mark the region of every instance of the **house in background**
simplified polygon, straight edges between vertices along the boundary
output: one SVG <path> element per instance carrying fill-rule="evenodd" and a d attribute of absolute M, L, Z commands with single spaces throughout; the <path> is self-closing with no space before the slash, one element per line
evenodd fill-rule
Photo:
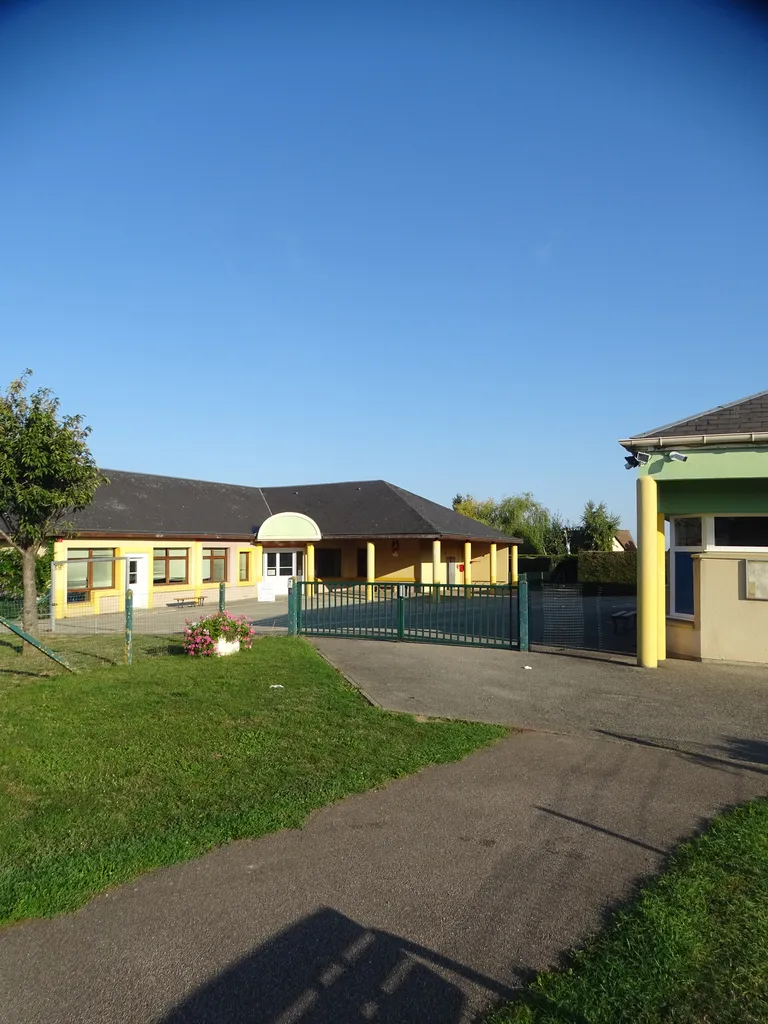
<path fill-rule="evenodd" d="M 629 452 L 628 465 L 638 469 L 638 663 L 651 667 L 667 656 L 689 658 L 768 663 L 768 390 L 620 441 Z M 666 599 L 665 560 L 665 520 L 670 526 L 668 607 Z"/>
<path fill-rule="evenodd" d="M 626 530 L 617 530 L 614 536 L 612 544 L 612 551 L 616 552 L 629 551 L 636 551 L 636 545 L 633 537 L 630 531 Z"/>
<path fill-rule="evenodd" d="M 126 588 L 133 590 L 135 608 L 160 607 L 181 596 L 216 598 L 221 582 L 227 585 L 227 602 L 246 598 L 268 600 L 286 594 L 291 577 L 311 581 L 419 582 L 457 584 L 506 582 L 517 575 L 517 540 L 427 499 L 381 480 L 288 487 L 261 488 L 106 470 L 110 483 L 98 489 L 93 504 L 75 516 L 70 536 L 56 540 L 53 559 L 66 565 L 66 572 L 55 573 L 54 598 L 57 617 L 121 610 Z"/>

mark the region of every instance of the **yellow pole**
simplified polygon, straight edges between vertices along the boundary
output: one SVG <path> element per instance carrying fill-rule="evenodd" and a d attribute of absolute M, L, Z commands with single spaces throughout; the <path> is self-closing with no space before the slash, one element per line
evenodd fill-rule
<path fill-rule="evenodd" d="M 518 583 L 519 576 L 518 565 L 518 545 L 513 544 L 511 548 L 511 580 L 512 584 Z"/>
<path fill-rule="evenodd" d="M 309 583 L 313 583 L 315 579 L 315 547 L 313 542 L 307 542 L 306 548 L 305 569 L 305 580 Z M 313 587 L 308 587 L 308 592 L 312 593 L 314 589 Z"/>
<path fill-rule="evenodd" d="M 490 544 L 490 584 L 494 586 L 497 582 L 497 544 L 494 542 Z"/>
<path fill-rule="evenodd" d="M 376 576 L 375 563 L 375 543 L 372 541 L 367 541 L 366 546 L 366 572 L 368 585 L 366 588 L 366 600 L 369 602 L 373 600 L 373 588 L 371 584 L 375 581 Z"/>
<path fill-rule="evenodd" d="M 645 475 L 637 477 L 637 511 L 638 531 L 637 662 L 640 667 L 656 668 L 658 663 L 658 586 L 657 493 L 656 480 L 649 476 Z"/>
<path fill-rule="evenodd" d="M 434 539 L 432 546 L 432 567 L 433 583 L 438 584 L 442 582 L 441 573 L 441 543 L 440 539 Z"/>
<path fill-rule="evenodd" d="M 665 569 L 665 518 L 663 513 L 657 513 L 657 578 L 658 584 L 657 603 L 658 626 L 657 639 L 657 654 L 658 660 L 666 660 L 666 602 Z"/>
<path fill-rule="evenodd" d="M 56 565 L 51 585 L 55 604 L 55 616 L 57 620 L 65 618 L 67 611 L 67 565 Z M 67 557 L 67 545 L 62 542 L 54 542 L 54 560 L 64 562 Z"/>
<path fill-rule="evenodd" d="M 258 583 L 263 581 L 263 546 L 260 542 L 255 545 L 255 555 L 254 553 L 255 563 L 254 582 Z"/>
<path fill-rule="evenodd" d="M 465 541 L 464 546 L 464 583 L 468 585 L 472 584 L 472 569 L 471 565 L 472 551 L 472 546 L 470 541 Z"/>

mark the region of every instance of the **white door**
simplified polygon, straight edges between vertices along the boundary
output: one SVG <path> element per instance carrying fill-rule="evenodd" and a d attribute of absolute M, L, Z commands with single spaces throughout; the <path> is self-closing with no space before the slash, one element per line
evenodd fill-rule
<path fill-rule="evenodd" d="M 148 604 L 148 582 L 149 578 L 148 565 L 148 556 L 143 554 L 128 556 L 126 564 L 126 588 L 133 591 L 133 608 L 146 608 Z"/>
<path fill-rule="evenodd" d="M 276 596 L 287 595 L 289 581 L 293 576 L 303 580 L 304 560 L 304 554 L 303 550 L 278 549 L 264 552 L 263 579 L 266 585 L 272 587 Z"/>
<path fill-rule="evenodd" d="M 447 557 L 447 584 L 452 585 L 456 584 L 456 557 Z"/>

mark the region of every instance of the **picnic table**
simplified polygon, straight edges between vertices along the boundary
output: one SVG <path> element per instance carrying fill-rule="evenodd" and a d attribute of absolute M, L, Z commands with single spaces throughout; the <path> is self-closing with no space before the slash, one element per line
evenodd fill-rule
<path fill-rule="evenodd" d="M 198 607 L 203 605 L 205 601 L 205 596 L 188 596 L 184 597 L 179 597 L 172 599 L 171 606 L 182 608 L 185 607 Z"/>

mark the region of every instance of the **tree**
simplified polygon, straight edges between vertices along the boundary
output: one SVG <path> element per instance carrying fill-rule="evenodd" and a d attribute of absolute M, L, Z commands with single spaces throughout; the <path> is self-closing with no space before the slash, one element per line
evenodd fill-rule
<path fill-rule="evenodd" d="M 613 547 L 613 541 L 621 520 L 619 516 L 609 512 L 605 502 L 598 504 L 590 500 L 585 506 L 580 527 L 580 546 L 588 550 L 599 551 L 611 551 Z"/>
<path fill-rule="evenodd" d="M 106 481 L 96 466 L 87 444 L 90 428 L 85 426 L 82 415 L 59 416 L 59 400 L 47 389 L 40 389 L 27 396 L 27 384 L 32 371 L 26 370 L 19 379 L 13 381 L 4 394 L 0 392 L 0 535 L 21 557 L 23 589 L 23 626 L 29 633 L 37 629 L 37 611 L 36 564 L 38 552 L 65 523 L 66 517 L 90 504 L 99 485 Z"/>
<path fill-rule="evenodd" d="M 492 498 L 479 501 L 470 495 L 457 494 L 453 501 L 453 510 L 476 519 L 509 535 L 520 537 L 526 547 L 536 554 L 558 556 L 566 553 L 565 523 L 558 513 L 553 513 L 534 498 L 530 491 L 506 497 L 498 501 Z"/>

